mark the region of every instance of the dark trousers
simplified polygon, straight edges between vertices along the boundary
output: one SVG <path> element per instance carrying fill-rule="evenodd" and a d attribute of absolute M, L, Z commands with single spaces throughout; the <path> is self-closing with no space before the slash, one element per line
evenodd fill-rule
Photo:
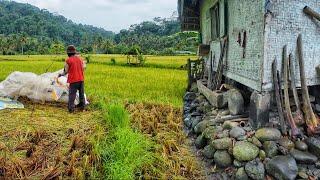
<path fill-rule="evenodd" d="M 80 107 L 82 109 L 86 108 L 85 107 L 84 89 L 84 83 L 82 80 L 81 82 L 71 83 L 69 89 L 69 93 L 68 110 L 71 112 L 73 112 L 75 108 L 75 103 L 74 103 L 76 98 L 77 92 L 78 90 L 79 92 L 79 100 L 80 104 L 77 106 Z"/>

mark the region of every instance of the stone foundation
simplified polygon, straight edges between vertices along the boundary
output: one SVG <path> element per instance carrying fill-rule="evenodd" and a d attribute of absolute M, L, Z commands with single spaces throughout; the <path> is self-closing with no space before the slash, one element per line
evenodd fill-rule
<path fill-rule="evenodd" d="M 242 118 L 234 120 L 216 121 L 219 119 L 230 116 L 229 108 L 225 107 L 220 109 L 213 107 L 207 99 L 198 93 L 188 92 L 184 99 L 184 121 L 188 131 L 189 135 L 195 139 L 194 143 L 201 153 L 204 159 L 211 162 L 212 166 L 213 172 L 207 172 L 210 176 L 219 179 L 265 179 L 269 176 L 269 179 L 316 179 L 320 178 L 320 162 L 318 158 L 320 158 L 320 138 L 316 137 L 304 137 L 300 140 L 295 140 L 282 136 L 280 131 L 275 123 L 269 123 L 270 95 L 266 94 L 253 93 L 250 110 L 254 108 L 256 111 L 250 113 L 250 118 Z M 249 107 L 244 107 L 244 111 L 248 111 Z M 261 123 L 254 123 L 258 120 Z"/>

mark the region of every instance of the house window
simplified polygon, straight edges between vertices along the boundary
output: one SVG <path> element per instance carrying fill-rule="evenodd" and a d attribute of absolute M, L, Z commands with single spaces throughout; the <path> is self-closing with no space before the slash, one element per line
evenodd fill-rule
<path fill-rule="evenodd" d="M 216 4 L 216 5 L 212 7 L 210 11 L 211 13 L 211 39 L 214 40 L 218 39 L 220 36 L 220 24 L 219 7 L 219 3 Z"/>

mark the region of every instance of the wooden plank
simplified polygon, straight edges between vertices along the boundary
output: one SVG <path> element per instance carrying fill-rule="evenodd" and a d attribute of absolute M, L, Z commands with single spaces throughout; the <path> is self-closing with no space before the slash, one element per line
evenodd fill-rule
<path fill-rule="evenodd" d="M 211 91 L 210 89 L 203 85 L 204 84 L 200 81 L 197 81 L 198 89 L 200 93 L 204 95 L 211 105 L 216 108 L 222 108 L 226 106 L 227 104 L 227 92 L 225 92 Z"/>

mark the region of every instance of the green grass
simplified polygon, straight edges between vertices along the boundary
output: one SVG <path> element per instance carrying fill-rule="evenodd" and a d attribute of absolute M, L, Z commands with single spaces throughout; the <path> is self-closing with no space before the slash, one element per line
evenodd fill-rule
<path fill-rule="evenodd" d="M 106 126 L 109 126 L 111 130 L 109 133 L 109 137 L 103 140 L 99 143 L 98 150 L 99 148 L 103 164 L 103 168 L 107 179 L 134 179 L 138 176 L 143 174 L 142 170 L 147 166 L 151 166 L 155 159 L 152 149 L 154 149 L 155 144 L 150 140 L 140 133 L 133 130 L 130 125 L 129 115 L 122 105 L 118 104 L 113 104 L 102 107 L 105 115 L 105 120 Z"/>

